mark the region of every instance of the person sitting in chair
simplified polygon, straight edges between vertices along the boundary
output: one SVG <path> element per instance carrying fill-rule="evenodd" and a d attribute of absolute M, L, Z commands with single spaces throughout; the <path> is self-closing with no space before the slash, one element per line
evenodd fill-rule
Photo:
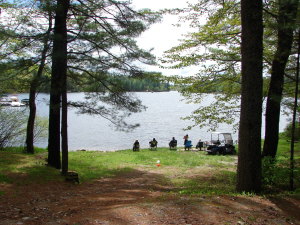
<path fill-rule="evenodd" d="M 199 149 L 201 152 L 202 148 L 203 146 L 204 148 L 204 144 L 201 140 L 200 138 L 196 146 L 196 149 L 200 148 Z"/>
<path fill-rule="evenodd" d="M 133 145 L 133 151 L 139 151 L 140 149 L 140 145 L 138 140 L 136 140 Z"/>
<path fill-rule="evenodd" d="M 189 140 L 188 139 L 184 145 L 184 149 L 186 150 L 190 150 L 191 149 L 193 145 L 192 146 L 192 141 Z"/>
<path fill-rule="evenodd" d="M 177 140 L 173 137 L 171 141 L 170 140 L 169 145 L 170 149 L 178 147 L 177 146 Z"/>
<path fill-rule="evenodd" d="M 150 147 L 151 149 L 156 148 L 157 148 L 157 143 L 158 143 L 154 137 L 153 140 L 149 142 Z"/>

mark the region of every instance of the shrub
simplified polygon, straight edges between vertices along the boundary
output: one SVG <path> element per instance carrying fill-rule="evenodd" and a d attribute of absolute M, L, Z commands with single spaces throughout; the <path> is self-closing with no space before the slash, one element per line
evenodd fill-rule
<path fill-rule="evenodd" d="M 19 142 L 20 139 L 26 128 L 25 123 L 26 125 L 26 116 L 23 111 L 16 108 L 0 107 L 0 149 L 5 147 L 9 145 L 11 143 L 15 141 Z"/>
<path fill-rule="evenodd" d="M 28 117 L 27 108 L 20 108 L 0 107 L 0 149 L 9 146 L 22 146 L 25 142 L 26 129 Z M 35 143 L 38 139 L 43 138 L 47 135 L 48 126 L 47 128 L 48 120 L 44 118 L 37 117 L 35 121 L 34 138 Z"/>
<path fill-rule="evenodd" d="M 282 156 L 275 158 L 275 159 L 271 157 L 264 157 L 262 161 L 262 181 L 264 186 L 271 188 L 283 188 L 288 186 L 289 184 L 289 169 L 288 158 L 283 156 Z"/>
<path fill-rule="evenodd" d="M 284 138 L 291 140 L 292 134 L 292 122 L 291 122 L 288 124 L 287 125 L 283 133 L 282 134 Z M 300 128 L 299 124 L 300 126 L 299 122 L 296 122 L 295 133 L 295 141 L 299 141 L 300 139 Z"/>

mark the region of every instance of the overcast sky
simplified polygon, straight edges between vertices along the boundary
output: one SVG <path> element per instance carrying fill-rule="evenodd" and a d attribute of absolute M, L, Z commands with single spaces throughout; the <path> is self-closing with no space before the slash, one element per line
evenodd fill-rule
<path fill-rule="evenodd" d="M 138 44 L 142 47 L 146 49 L 155 48 L 152 52 L 158 58 L 162 56 L 163 52 L 169 49 L 179 43 L 179 39 L 183 38 L 182 34 L 188 32 L 187 28 L 183 27 L 178 27 L 172 26 L 179 20 L 174 16 L 167 15 L 163 18 L 162 22 L 152 25 L 150 29 L 143 33 L 138 40 Z M 187 1 L 183 0 L 132 0 L 132 4 L 136 9 L 147 8 L 154 10 L 157 10 L 167 8 L 183 8 L 187 6 Z M 147 66 L 143 68 L 149 71 L 158 71 L 163 73 L 163 75 L 191 75 L 191 73 L 195 73 L 195 69 L 189 68 L 182 69 L 180 70 L 162 69 L 158 67 L 153 67 Z M 194 2 L 197 0 L 189 0 L 189 2 Z"/>

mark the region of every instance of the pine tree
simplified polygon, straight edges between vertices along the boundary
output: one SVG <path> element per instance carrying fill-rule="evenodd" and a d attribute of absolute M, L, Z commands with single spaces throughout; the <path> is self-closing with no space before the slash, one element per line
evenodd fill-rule
<path fill-rule="evenodd" d="M 263 51 L 263 34 L 262 1 L 242 0 L 241 3 L 242 39 L 241 49 L 242 59 L 242 82 L 241 105 L 241 110 L 239 130 L 239 149 L 238 158 L 237 181 L 236 187 L 239 192 L 261 192 L 261 130 L 262 108 L 262 87 Z"/>

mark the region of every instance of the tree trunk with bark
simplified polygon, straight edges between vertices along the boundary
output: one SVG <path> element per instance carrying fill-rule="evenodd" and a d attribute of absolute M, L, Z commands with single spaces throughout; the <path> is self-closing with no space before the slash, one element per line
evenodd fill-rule
<path fill-rule="evenodd" d="M 46 33 L 45 32 L 44 44 L 43 49 L 41 55 L 41 60 L 37 73 L 33 78 L 31 82 L 30 88 L 29 99 L 29 116 L 27 124 L 26 140 L 26 144 L 25 151 L 28 153 L 34 153 L 34 130 L 36 114 L 36 104 L 35 102 L 37 89 L 39 85 L 40 81 L 45 65 L 45 63 L 47 56 L 46 56 L 49 49 L 49 43 L 50 35 L 52 27 L 52 15 L 50 11 L 49 13 L 48 22 L 48 29 Z"/>
<path fill-rule="evenodd" d="M 242 44 L 241 48 L 242 58 L 242 82 L 241 105 L 240 123 L 239 132 L 239 150 L 237 176 L 237 190 L 240 192 L 261 192 L 261 126 L 262 104 L 262 60 L 263 46 L 262 42 L 263 38 L 262 7 L 262 1 L 242 0 L 241 3 L 242 30 Z"/>
<path fill-rule="evenodd" d="M 279 136 L 280 105 L 281 105 L 282 96 L 284 81 L 284 75 L 287 62 L 291 51 L 293 40 L 293 32 L 295 28 L 295 24 L 299 0 L 280 0 L 279 3 L 278 26 L 278 32 L 277 49 L 272 63 L 271 74 L 271 79 L 268 94 L 267 102 L 266 106 L 265 129 L 265 138 L 262 156 L 270 156 L 274 158 L 276 156 Z"/>
<path fill-rule="evenodd" d="M 33 78 L 33 80 L 31 83 L 30 91 L 29 96 L 29 115 L 27 123 L 26 137 L 26 141 L 25 152 L 33 154 L 34 152 L 34 126 L 36 114 L 36 108 L 35 99 L 36 95 L 35 80 L 37 78 Z"/>
<path fill-rule="evenodd" d="M 69 7 L 69 0 L 57 0 L 57 4 L 55 16 L 54 37 L 52 57 L 52 65 L 51 84 L 50 99 L 49 122 L 49 129 L 48 152 L 48 164 L 53 167 L 59 169 L 61 168 L 60 147 L 60 106 L 62 90 L 62 82 L 66 75 L 67 67 L 67 15 Z"/>
<path fill-rule="evenodd" d="M 67 174 L 68 170 L 68 131 L 67 112 L 67 92 L 65 87 L 62 93 L 62 118 L 61 129 L 62 147 L 62 174 L 65 175 Z M 66 85 L 65 86 L 66 88 Z"/>

